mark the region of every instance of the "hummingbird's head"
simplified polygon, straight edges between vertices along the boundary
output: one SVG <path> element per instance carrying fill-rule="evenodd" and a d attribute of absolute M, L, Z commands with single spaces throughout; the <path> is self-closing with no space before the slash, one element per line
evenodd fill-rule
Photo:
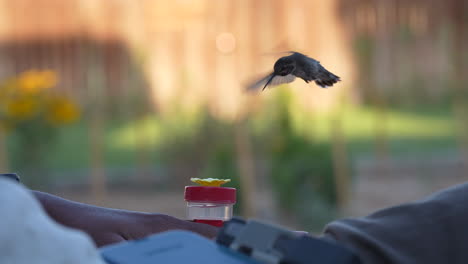
<path fill-rule="evenodd" d="M 292 73 L 294 70 L 296 66 L 296 65 L 295 61 L 288 56 L 289 57 L 283 57 L 277 60 L 274 66 L 274 74 L 277 75 L 281 76 L 285 76 Z"/>

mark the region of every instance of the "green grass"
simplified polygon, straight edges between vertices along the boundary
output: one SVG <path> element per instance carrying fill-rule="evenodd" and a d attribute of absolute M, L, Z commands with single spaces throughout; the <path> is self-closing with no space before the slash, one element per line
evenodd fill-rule
<path fill-rule="evenodd" d="M 456 148 L 455 137 L 456 139 L 455 129 L 456 123 L 451 112 L 448 108 L 433 108 L 429 109 L 425 108 L 413 109 L 388 109 L 383 118 L 373 109 L 365 107 L 346 107 L 341 117 L 330 114 L 315 115 L 307 127 L 303 125 L 308 118 L 300 117 L 293 117 L 294 123 L 297 128 L 298 133 L 313 140 L 329 142 L 333 140 L 330 128 L 332 118 L 338 118 L 341 122 L 345 139 L 348 144 L 353 155 L 359 156 L 364 155 L 373 155 L 375 142 L 378 135 L 377 127 L 380 126 L 384 128 L 390 156 L 398 156 L 406 154 L 423 154 L 429 152 L 434 152 Z"/>

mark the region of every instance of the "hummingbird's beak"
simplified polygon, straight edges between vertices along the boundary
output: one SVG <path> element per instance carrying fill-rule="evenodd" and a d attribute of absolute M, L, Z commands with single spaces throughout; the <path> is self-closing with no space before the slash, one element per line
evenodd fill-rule
<path fill-rule="evenodd" d="M 274 72 L 272 75 L 271 73 L 271 75 L 267 82 L 263 88 L 262 91 L 267 87 L 275 76 Z"/>

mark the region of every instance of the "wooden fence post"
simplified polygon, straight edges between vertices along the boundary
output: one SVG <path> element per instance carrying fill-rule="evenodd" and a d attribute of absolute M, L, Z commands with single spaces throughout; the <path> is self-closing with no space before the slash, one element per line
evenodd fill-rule
<path fill-rule="evenodd" d="M 451 4 L 450 16 L 452 20 L 454 28 L 453 37 L 453 52 L 452 58 L 454 66 L 454 77 L 456 80 L 453 95 L 453 110 L 457 124 L 457 138 L 462 157 L 463 165 L 464 175 L 468 175 L 468 101 L 468 90 L 464 87 L 467 83 L 466 72 L 468 68 L 465 61 L 464 52 L 466 52 L 467 37 L 465 28 L 464 27 L 464 12 L 465 10 L 463 1 L 452 1 Z"/>
<path fill-rule="evenodd" d="M 349 163 L 346 143 L 346 139 L 344 134 L 343 121 L 345 97 L 346 96 L 342 95 L 338 108 L 331 119 L 330 122 L 331 139 L 333 163 L 335 182 L 335 186 L 337 202 L 337 206 L 340 211 L 343 212 L 348 204 L 350 196 L 350 188 L 351 190 Z"/>
<path fill-rule="evenodd" d="M 93 46 L 100 44 L 88 43 L 87 42 L 85 51 L 88 60 L 86 64 L 87 66 L 87 70 L 86 74 L 89 97 L 89 101 L 91 104 L 91 111 L 88 131 L 90 148 L 89 153 L 91 172 L 90 178 L 91 182 L 91 191 L 95 201 L 102 201 L 106 195 L 106 185 L 107 181 L 104 169 L 104 130 L 104 122 L 103 91 L 105 83 L 103 79 L 104 75 L 102 67 L 102 54 L 97 46 Z"/>

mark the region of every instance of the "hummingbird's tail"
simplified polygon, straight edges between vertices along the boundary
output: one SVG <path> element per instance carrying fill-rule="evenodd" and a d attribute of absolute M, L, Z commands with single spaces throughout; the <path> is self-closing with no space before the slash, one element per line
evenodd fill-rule
<path fill-rule="evenodd" d="M 319 78 L 315 79 L 315 83 L 319 86 L 323 88 L 326 88 L 332 86 L 336 83 L 341 80 L 340 77 L 328 71 L 323 67 L 322 66 L 319 70 L 318 77 Z"/>

